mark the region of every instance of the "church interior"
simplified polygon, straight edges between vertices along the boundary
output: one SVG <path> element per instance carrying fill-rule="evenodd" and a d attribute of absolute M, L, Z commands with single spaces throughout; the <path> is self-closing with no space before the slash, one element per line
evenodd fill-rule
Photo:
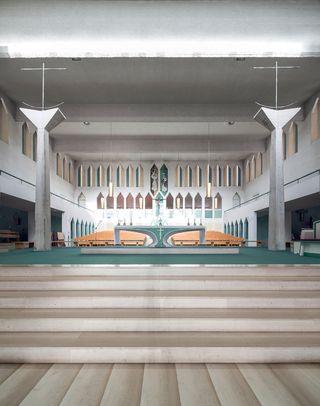
<path fill-rule="evenodd" d="M 320 2 L 313 0 L 301 2 L 285 1 L 73 1 L 1 0 L 0 5 L 0 405 L 260 405 L 318 405 L 320 397 Z"/>

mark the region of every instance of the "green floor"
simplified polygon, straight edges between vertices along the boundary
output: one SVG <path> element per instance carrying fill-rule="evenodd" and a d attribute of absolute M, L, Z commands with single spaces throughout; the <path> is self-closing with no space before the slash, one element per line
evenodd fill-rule
<path fill-rule="evenodd" d="M 320 257 L 302 257 L 293 254 L 289 251 L 281 252 L 273 252 L 263 248 L 241 248 L 239 255 L 218 254 L 212 255 L 205 254 L 193 255 L 184 254 L 170 255 L 149 255 L 145 254 L 141 255 L 137 254 L 127 255 L 80 255 L 80 248 L 55 248 L 47 252 L 35 252 L 31 249 L 25 250 L 17 250 L 6 253 L 0 253 L 0 264 L 320 264 Z"/>

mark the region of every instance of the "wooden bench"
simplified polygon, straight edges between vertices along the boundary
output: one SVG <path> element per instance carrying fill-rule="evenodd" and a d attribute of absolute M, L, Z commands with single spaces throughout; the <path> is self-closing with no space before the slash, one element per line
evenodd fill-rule
<path fill-rule="evenodd" d="M 20 235 L 19 232 L 8 230 L 0 230 L 0 239 L 8 240 L 6 241 L 9 242 L 10 240 L 14 240 L 18 241 L 20 239 Z"/>

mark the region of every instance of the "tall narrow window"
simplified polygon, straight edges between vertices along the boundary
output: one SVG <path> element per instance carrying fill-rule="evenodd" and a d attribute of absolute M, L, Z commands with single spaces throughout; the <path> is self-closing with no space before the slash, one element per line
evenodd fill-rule
<path fill-rule="evenodd" d="M 288 133 L 288 157 L 289 157 L 298 152 L 298 128 L 296 123 L 292 122 L 291 122 Z"/>
<path fill-rule="evenodd" d="M 90 165 L 87 169 L 87 186 L 89 187 L 93 186 L 92 178 L 92 174 L 93 170 L 92 171 L 92 166 Z"/>
<path fill-rule="evenodd" d="M 216 165 L 216 185 L 217 187 L 221 187 L 222 185 L 222 171 L 220 166 L 218 165 Z"/>
<path fill-rule="evenodd" d="M 139 165 L 136 169 L 136 187 L 143 187 L 144 185 L 144 171 L 142 165 Z"/>
<path fill-rule="evenodd" d="M 311 140 L 312 142 L 317 140 L 320 139 L 320 103 L 319 98 L 317 98 L 314 104 L 313 108 L 311 112 Z"/>
<path fill-rule="evenodd" d="M 36 130 L 33 134 L 33 159 L 36 163 L 37 159 L 37 134 Z"/>
<path fill-rule="evenodd" d="M 192 169 L 188 164 L 185 169 L 185 186 L 188 187 L 192 187 L 193 177 Z"/>
<path fill-rule="evenodd" d="M 105 172 L 104 167 L 100 164 L 97 169 L 96 183 L 97 187 L 100 187 L 105 186 Z"/>
<path fill-rule="evenodd" d="M 239 187 L 241 186 L 241 169 L 238 164 L 233 169 L 233 185 Z"/>
<path fill-rule="evenodd" d="M 214 209 L 222 209 L 222 199 L 220 194 L 218 192 L 214 198 Z"/>
<path fill-rule="evenodd" d="M 183 185 L 183 174 L 182 167 L 179 165 L 177 165 L 176 170 L 176 177 L 175 181 L 176 179 L 175 186 L 178 187 L 182 187 Z"/>
<path fill-rule="evenodd" d="M 133 169 L 132 165 L 129 165 L 126 170 L 126 187 L 132 187 L 134 186 L 133 177 Z"/>
<path fill-rule="evenodd" d="M 233 197 L 233 207 L 235 207 L 239 206 L 241 202 L 240 197 L 238 193 L 235 193 Z"/>
<path fill-rule="evenodd" d="M 116 183 L 117 187 L 124 187 L 124 170 L 122 165 L 120 165 L 117 167 L 116 174 Z"/>
<path fill-rule="evenodd" d="M 64 156 L 63 161 L 63 166 L 62 164 L 63 168 L 62 168 L 63 170 L 63 179 L 67 181 L 68 181 L 68 167 L 66 158 Z"/>
<path fill-rule="evenodd" d="M 105 207 L 105 199 L 102 193 L 100 192 L 98 196 L 97 197 L 97 209 L 104 209 Z"/>
<path fill-rule="evenodd" d="M 286 160 L 287 156 L 287 137 L 285 132 L 283 130 L 282 135 L 282 156 L 283 160 Z"/>
<path fill-rule="evenodd" d="M 256 176 L 256 161 L 255 156 L 252 156 L 250 166 L 250 181 L 254 180 Z"/>
<path fill-rule="evenodd" d="M 73 184 L 73 170 L 71 162 L 69 162 L 68 167 L 68 178 L 70 183 Z"/>
<path fill-rule="evenodd" d="M 25 122 L 22 126 L 22 153 L 27 156 L 31 158 L 31 142 L 29 128 L 28 130 L 28 126 Z"/>
<path fill-rule="evenodd" d="M 78 187 L 83 187 L 84 185 L 84 169 L 82 165 L 81 164 L 78 168 L 77 174 L 78 182 Z"/>
<path fill-rule="evenodd" d="M 256 177 L 260 176 L 262 173 L 262 163 L 263 165 L 262 158 L 262 154 L 260 151 L 257 155 L 256 162 Z"/>
<path fill-rule="evenodd" d="M 206 168 L 206 183 L 211 183 L 212 186 L 213 184 L 213 172 L 212 167 L 208 164 Z"/>
<path fill-rule="evenodd" d="M 250 162 L 251 161 L 247 160 L 245 166 L 245 178 L 246 184 L 250 182 Z"/>
<path fill-rule="evenodd" d="M 0 99 L 0 138 L 3 142 L 8 143 L 9 141 L 9 115 L 7 111 L 6 110 L 4 101 L 1 97 Z"/>
<path fill-rule="evenodd" d="M 190 193 L 189 192 L 186 196 L 185 201 L 185 208 L 188 209 L 192 209 L 193 207 L 192 201 L 193 201 L 192 197 Z"/>
<path fill-rule="evenodd" d="M 62 170 L 63 164 L 62 166 L 62 161 L 61 157 L 59 153 L 57 153 L 56 156 L 56 172 L 57 176 L 62 177 Z"/>
<path fill-rule="evenodd" d="M 200 187 L 202 187 L 202 170 L 200 166 L 198 164 L 195 168 L 195 177 L 196 181 L 195 182 L 195 186 Z"/>
<path fill-rule="evenodd" d="M 224 186 L 226 186 L 228 187 L 232 185 L 232 171 L 230 166 L 228 165 L 226 165 L 224 169 Z"/>
<path fill-rule="evenodd" d="M 78 197 L 78 205 L 84 207 L 86 207 L 86 199 L 83 193 L 81 192 L 79 196 Z"/>

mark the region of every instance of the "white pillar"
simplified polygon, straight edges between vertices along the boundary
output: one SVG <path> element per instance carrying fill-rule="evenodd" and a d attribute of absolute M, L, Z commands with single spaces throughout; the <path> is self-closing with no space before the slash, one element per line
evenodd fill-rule
<path fill-rule="evenodd" d="M 270 184 L 269 207 L 269 218 L 268 241 L 268 246 L 269 250 L 285 250 L 285 217 L 284 194 L 284 181 L 283 168 L 282 145 L 282 128 L 277 128 L 271 132 L 270 155 Z"/>

